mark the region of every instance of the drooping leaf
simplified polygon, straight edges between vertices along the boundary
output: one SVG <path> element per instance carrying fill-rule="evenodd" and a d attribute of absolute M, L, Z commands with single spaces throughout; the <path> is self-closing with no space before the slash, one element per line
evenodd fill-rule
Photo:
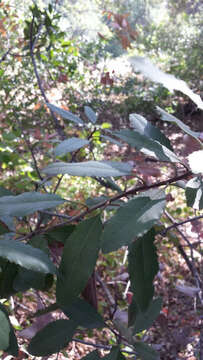
<path fill-rule="evenodd" d="M 135 71 L 141 71 L 144 75 L 152 80 L 152 81 L 160 83 L 171 91 L 172 90 L 176 90 L 180 91 L 192 99 L 197 106 L 201 109 L 203 109 L 203 101 L 202 101 L 200 96 L 194 93 L 183 80 L 179 79 L 177 79 L 174 75 L 165 73 L 150 61 L 150 59 L 138 56 L 136 57 L 132 57 L 131 56 L 130 61 Z"/>
<path fill-rule="evenodd" d="M 203 150 L 198 150 L 200 151 L 195 151 L 191 153 L 188 157 L 189 165 L 191 169 L 194 174 L 203 174 Z"/>
<path fill-rule="evenodd" d="M 59 162 L 53 163 L 48 166 L 43 170 L 46 174 L 50 175 L 67 174 L 74 176 L 106 177 L 113 176 L 113 177 L 126 175 L 130 175 L 132 168 L 131 164 L 113 161 L 86 161 L 84 162 L 71 163 Z"/>
<path fill-rule="evenodd" d="M 151 347 L 148 344 L 141 342 L 136 341 L 135 344 L 135 348 L 137 353 L 141 360 L 159 360 L 160 358 L 158 353 Z"/>
<path fill-rule="evenodd" d="M 74 137 L 72 138 L 70 138 L 61 142 L 55 147 L 54 152 L 55 156 L 60 156 L 66 154 L 66 153 L 75 151 L 79 149 L 88 144 L 89 144 L 89 142 L 88 140 Z"/>
<path fill-rule="evenodd" d="M 142 312 L 146 311 L 153 297 L 154 291 L 153 282 L 154 278 L 158 271 L 159 267 L 157 257 L 156 248 L 154 244 L 155 236 L 155 230 L 152 228 L 148 233 L 134 241 L 129 248 L 129 256 L 128 254 L 129 265 L 128 265 L 132 291 L 133 291 L 136 302 L 139 308 Z"/>
<path fill-rule="evenodd" d="M 102 224 L 99 217 L 97 216 L 80 223 L 66 241 L 59 270 L 59 274 L 56 286 L 56 291 L 57 303 L 62 306 L 66 306 L 72 303 L 84 288 L 94 269 L 98 255 L 100 244 L 100 240 L 102 229 Z"/>
<path fill-rule="evenodd" d="M 139 237 L 145 234 L 157 221 L 160 218 L 165 206 L 165 195 L 163 191 L 159 190 L 155 190 L 151 191 L 148 191 L 137 196 L 130 200 L 119 208 L 114 216 L 105 224 L 104 229 L 101 240 L 102 246 L 102 252 L 107 253 L 116 250 L 123 246 L 131 244 L 135 237 Z"/>
<path fill-rule="evenodd" d="M 125 360 L 125 358 L 121 352 L 119 347 L 117 346 L 113 346 L 110 352 L 110 353 L 103 357 L 104 360 Z"/>
<path fill-rule="evenodd" d="M 131 146 L 134 147 L 145 154 L 146 155 L 154 157 L 158 160 L 162 161 L 173 162 L 180 162 L 180 160 L 173 152 L 156 140 L 153 140 L 148 137 L 149 136 L 143 135 L 137 131 L 133 131 L 128 129 L 122 129 L 124 130 L 116 131 L 115 130 L 114 135 L 118 137 L 122 140 L 126 142 Z"/>
<path fill-rule="evenodd" d="M 0 305 L 0 350 L 3 350 L 7 352 L 7 353 L 16 357 L 18 354 L 18 346 L 16 337 L 12 326 L 9 319 L 7 312 L 5 308 L 1 303 Z"/>
<path fill-rule="evenodd" d="M 201 177 L 194 177 L 187 182 L 186 186 L 186 190 L 185 192 L 187 204 L 188 206 L 192 207 L 197 210 L 202 210 L 203 208 L 203 181 Z"/>
<path fill-rule="evenodd" d="M 56 269 L 54 265 L 46 254 L 42 251 L 27 244 L 14 240 L 0 240 L 0 257 L 9 260 L 9 261 L 31 270 L 41 272 L 46 274 L 47 273 L 56 274 Z"/>
<path fill-rule="evenodd" d="M 135 310 L 134 308 L 135 314 L 135 322 L 132 326 L 132 323 L 131 325 L 133 328 L 133 334 L 136 334 L 144 330 L 149 328 L 151 326 L 158 316 L 161 310 L 162 306 L 162 300 L 161 298 L 157 298 L 157 299 L 152 300 L 147 309 L 143 312 L 137 308 L 136 303 L 135 304 Z"/>
<path fill-rule="evenodd" d="M 83 122 L 79 117 L 68 111 L 58 107 L 52 104 L 48 104 L 47 102 L 47 105 L 52 111 L 57 113 L 63 118 L 67 120 L 69 120 L 79 125 L 82 125 L 83 123 Z"/>
<path fill-rule="evenodd" d="M 105 326 L 104 320 L 103 320 L 101 316 L 95 309 L 95 308 L 85 301 L 79 298 L 77 298 L 74 302 L 69 305 L 65 307 L 62 307 L 62 310 L 66 316 L 67 316 L 72 320 L 76 322 L 81 326 L 85 328 L 91 329 L 96 328 L 101 328 Z"/>
<path fill-rule="evenodd" d="M 60 319 L 50 323 L 42 329 L 32 338 L 30 343 L 28 347 L 28 351 L 31 355 L 38 356 L 48 356 L 58 352 L 68 345 L 69 342 L 71 341 L 77 326 L 77 324 L 70 320 L 66 320 Z"/>
<path fill-rule="evenodd" d="M 95 112 L 93 111 L 91 107 L 87 106 L 84 107 L 85 111 L 85 114 L 90 121 L 94 124 L 95 124 L 97 120 L 97 116 Z"/>
<path fill-rule="evenodd" d="M 101 360 L 101 359 L 96 349 L 95 351 L 93 351 L 87 354 L 86 356 L 81 359 L 82 360 Z"/>
<path fill-rule="evenodd" d="M 15 216 L 20 217 L 28 215 L 33 213 L 39 210 L 43 210 L 55 207 L 64 202 L 58 195 L 52 194 L 46 194 L 35 192 L 28 192 L 15 196 L 6 196 L 0 197 L 0 216 Z"/>
<path fill-rule="evenodd" d="M 138 114 L 134 113 L 129 115 L 130 124 L 133 129 L 141 134 L 146 136 L 151 139 L 157 141 L 168 148 L 169 150 L 173 151 L 173 149 L 168 139 L 158 128 L 154 126 L 142 116 Z"/>
<path fill-rule="evenodd" d="M 195 132 L 190 129 L 188 125 L 184 124 L 181 120 L 177 119 L 175 116 L 168 113 L 161 108 L 157 106 L 156 108 L 160 115 L 161 115 L 161 119 L 164 121 L 168 121 L 169 122 L 174 123 L 182 130 L 189 135 L 196 139 L 198 139 L 201 133 L 199 132 Z"/>

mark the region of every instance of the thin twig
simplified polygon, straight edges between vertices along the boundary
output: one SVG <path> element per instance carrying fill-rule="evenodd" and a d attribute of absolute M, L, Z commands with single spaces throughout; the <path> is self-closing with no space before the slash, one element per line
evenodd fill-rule
<path fill-rule="evenodd" d="M 41 80 L 38 73 L 37 66 L 34 55 L 34 51 L 35 45 L 40 35 L 43 24 L 40 25 L 39 28 L 38 32 L 34 40 L 33 39 L 33 34 L 34 16 L 33 18 L 30 27 L 30 54 L 34 70 L 35 75 L 38 83 L 39 88 L 44 99 L 47 105 L 48 103 L 49 105 L 49 101 L 47 97 L 43 88 Z M 63 129 L 60 124 L 57 117 L 55 116 L 54 112 L 50 109 L 51 114 L 54 121 L 55 128 L 61 140 L 64 140 L 66 136 Z"/>
<path fill-rule="evenodd" d="M 110 350 L 112 349 L 112 346 L 108 345 L 99 344 L 95 344 L 91 342 L 87 342 L 83 340 L 75 338 L 71 338 L 73 339 L 71 340 L 85 345 L 94 347 L 99 349 Z M 125 350 L 120 349 L 120 351 L 126 353 L 134 355 L 136 355 L 136 352 Z"/>
<path fill-rule="evenodd" d="M 150 185 L 144 185 L 136 187 L 132 189 L 127 190 L 112 197 L 111 198 L 93 206 L 83 211 L 79 214 L 72 217 L 70 219 L 59 224 L 56 224 L 48 228 L 42 228 L 32 233 L 28 234 L 24 237 L 23 237 L 16 239 L 20 241 L 28 239 L 35 235 L 41 234 L 49 230 L 49 231 L 72 222 L 79 221 L 83 219 L 86 215 L 88 215 L 98 209 L 104 208 L 114 202 L 122 198 L 122 197 L 126 197 L 129 195 L 134 195 L 140 192 L 154 188 L 157 188 L 161 186 L 165 186 L 173 183 L 179 180 L 185 179 L 192 175 L 192 174 L 189 170 L 181 175 L 178 176 L 167 180 L 154 183 Z"/>
<path fill-rule="evenodd" d="M 6 58 L 9 53 L 10 53 L 11 49 L 11 48 L 7 50 L 3 55 L 0 60 L 0 63 L 4 61 L 5 61 Z"/>
<path fill-rule="evenodd" d="M 167 232 L 173 228 L 175 228 L 189 222 L 192 222 L 199 219 L 203 218 L 203 215 L 198 215 L 200 216 L 196 216 L 192 218 L 189 218 L 180 222 L 175 222 L 171 225 L 165 229 L 164 229 L 162 233 L 161 231 L 161 235 L 165 235 Z"/>

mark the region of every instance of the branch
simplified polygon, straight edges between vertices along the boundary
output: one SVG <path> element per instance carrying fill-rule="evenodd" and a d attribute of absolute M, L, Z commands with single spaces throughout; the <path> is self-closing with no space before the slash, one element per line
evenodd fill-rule
<path fill-rule="evenodd" d="M 44 90 L 38 73 L 37 66 L 34 55 L 34 51 L 35 45 L 39 37 L 43 24 L 41 24 L 39 28 L 38 33 L 34 40 L 33 39 L 33 33 L 34 17 L 33 17 L 30 28 L 30 54 L 34 70 L 35 75 L 38 83 L 39 88 L 44 99 L 47 105 L 48 103 L 49 105 L 49 101 L 46 95 Z M 66 136 L 63 129 L 60 124 L 58 119 L 55 115 L 53 111 L 50 109 L 51 114 L 54 121 L 55 128 L 58 134 L 60 139 L 63 140 L 67 137 Z"/>
<path fill-rule="evenodd" d="M 170 226 L 163 230 L 163 232 L 161 232 L 161 236 L 162 235 L 164 236 L 167 232 L 173 228 L 175 228 L 184 224 L 190 222 L 197 220 L 201 218 L 203 218 L 203 215 L 198 215 L 200 216 L 196 216 L 192 218 L 189 218 L 180 222 L 175 222 L 171 225 Z"/>
<path fill-rule="evenodd" d="M 12 48 L 11 48 L 7 50 L 0 59 L 0 63 L 4 61 L 5 61 L 5 60 L 7 56 L 10 52 Z"/>
<path fill-rule="evenodd" d="M 157 188 L 161 186 L 166 186 L 175 182 L 179 180 L 186 179 L 193 174 L 189 170 L 181 175 L 171 178 L 167 180 L 154 183 L 150 185 L 143 185 L 130 189 L 127 190 L 112 197 L 111 198 L 93 206 L 83 211 L 79 214 L 72 217 L 70 219 L 59 224 L 56 224 L 48 228 L 44 228 L 38 229 L 38 230 L 26 235 L 25 237 L 18 238 L 17 240 L 21 241 L 24 240 L 31 238 L 32 236 L 44 233 L 48 230 L 52 230 L 61 226 L 66 225 L 69 223 L 76 222 L 81 220 L 87 215 L 88 215 L 98 209 L 104 208 L 123 197 L 127 197 L 129 195 L 134 195 L 142 191 L 148 190 L 153 188 Z"/>
<path fill-rule="evenodd" d="M 85 345 L 94 347 L 99 349 L 110 350 L 112 349 L 112 346 L 108 345 L 99 344 L 95 344 L 91 342 L 87 342 L 79 339 L 77 338 L 72 338 L 72 341 L 74 341 Z M 120 349 L 121 351 L 122 352 L 127 353 L 131 355 L 136 355 L 136 352 L 125 350 Z M 136 359 L 135 356 L 134 359 Z"/>

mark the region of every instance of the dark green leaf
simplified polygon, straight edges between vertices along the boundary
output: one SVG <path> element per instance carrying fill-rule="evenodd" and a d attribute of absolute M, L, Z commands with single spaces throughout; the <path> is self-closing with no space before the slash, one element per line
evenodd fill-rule
<path fill-rule="evenodd" d="M 65 242 L 67 239 L 71 234 L 74 230 L 76 226 L 74 225 L 64 225 L 46 232 L 45 235 L 45 236 L 49 243 L 52 243 L 53 241 L 60 242 L 65 244 Z"/>
<path fill-rule="evenodd" d="M 182 130 L 189 135 L 195 138 L 196 139 L 198 139 L 201 133 L 199 132 L 195 132 L 190 129 L 189 126 L 188 126 L 174 116 L 168 113 L 161 108 L 157 106 L 156 108 L 160 115 L 161 115 L 161 119 L 164 121 L 168 121 L 169 122 L 174 123 Z"/>
<path fill-rule="evenodd" d="M 11 191 L 4 188 L 0 186 L 0 197 L 5 196 L 13 195 L 13 193 Z"/>
<path fill-rule="evenodd" d="M 122 129 L 124 130 L 116 131 L 115 130 L 114 135 L 118 137 L 122 140 L 129 144 L 130 146 L 134 147 L 145 154 L 149 156 L 155 157 L 157 159 L 161 161 L 174 162 L 180 162 L 180 159 L 170 150 L 168 148 L 157 141 L 153 140 L 146 136 L 141 134 L 137 131 L 133 131 L 128 129 Z"/>
<path fill-rule="evenodd" d="M 186 191 L 185 191 L 187 203 L 188 206 L 192 207 L 197 210 L 202 210 L 203 208 L 203 183 L 202 178 L 198 177 L 194 177 L 187 182 L 186 187 Z"/>
<path fill-rule="evenodd" d="M 34 192 L 28 192 L 20 195 L 14 196 L 6 196 L 0 197 L 0 216 L 15 216 L 20 217 L 34 213 L 35 211 L 42 210 L 55 207 L 64 202 L 58 195 L 50 194 L 45 194 Z"/>
<path fill-rule="evenodd" d="M 128 254 L 129 265 L 128 265 L 132 291 L 134 294 L 135 299 L 138 306 L 141 311 L 146 311 L 153 297 L 154 291 L 153 280 L 159 269 L 156 251 L 156 248 L 154 244 L 155 236 L 155 231 L 156 230 L 152 229 L 142 237 L 137 239 L 129 248 L 129 256 Z"/>
<path fill-rule="evenodd" d="M 7 312 L 5 308 L 1 303 L 0 305 L 0 350 L 4 350 L 9 354 L 10 354 L 16 357 L 18 354 L 18 346 L 16 337 L 12 326 L 9 319 Z"/>
<path fill-rule="evenodd" d="M 93 111 L 91 107 L 87 106 L 84 107 L 85 111 L 85 114 L 90 121 L 94 124 L 95 124 L 97 120 L 97 116 L 95 112 Z"/>
<path fill-rule="evenodd" d="M 30 343 L 28 347 L 28 351 L 31 355 L 38 356 L 47 356 L 58 352 L 68 345 L 69 342 L 71 341 L 77 326 L 77 324 L 70 320 L 66 320 L 60 319 L 50 323 L 42 329 L 32 338 Z"/>
<path fill-rule="evenodd" d="M 123 147 L 124 145 L 120 142 L 109 136 L 105 135 L 101 135 L 101 139 L 102 138 L 110 142 L 119 146 L 119 147 Z"/>
<path fill-rule="evenodd" d="M 100 244 L 100 238 L 102 230 L 102 224 L 99 217 L 97 216 L 80 223 L 66 241 L 59 270 L 59 275 L 57 281 L 56 290 L 57 302 L 62 306 L 66 306 L 74 301 L 84 288 L 94 269 L 98 255 Z"/>
<path fill-rule="evenodd" d="M 13 286 L 13 282 L 17 274 L 18 270 L 18 266 L 15 264 L 9 262 L 1 258 L 0 259 L 0 270 L 1 268 L 0 275 L 0 298 L 10 298 L 8 297 L 12 295 L 17 292 L 16 291 Z"/>
<path fill-rule="evenodd" d="M 39 249 L 33 247 L 27 244 L 14 240 L 0 240 L 0 257 L 8 259 L 9 261 L 17 264 L 21 266 L 34 271 L 38 271 L 44 273 L 49 273 L 56 274 L 56 269 L 54 265 L 45 253 Z"/>
<path fill-rule="evenodd" d="M 83 122 L 79 117 L 68 111 L 60 108 L 54 105 L 50 104 L 47 103 L 47 105 L 52 111 L 57 113 L 62 117 L 67 120 L 69 120 L 79 125 L 79 124 L 83 124 Z"/>
<path fill-rule="evenodd" d="M 100 355 L 99 357 L 98 353 L 97 350 L 93 351 L 89 353 L 84 357 L 80 360 L 101 360 Z"/>
<path fill-rule="evenodd" d="M 79 298 L 78 297 L 75 301 L 68 306 L 64 307 L 61 308 L 65 315 L 71 319 L 72 320 L 78 323 L 78 325 L 82 326 L 82 327 L 91 329 L 96 328 L 101 328 L 105 326 L 105 324 L 101 316 L 95 309 L 95 308 L 85 301 Z"/>
<path fill-rule="evenodd" d="M 138 132 L 142 135 L 144 135 L 153 140 L 157 140 L 160 143 L 168 148 L 169 150 L 173 151 L 173 149 L 168 139 L 158 128 L 154 126 L 142 116 L 138 114 L 134 113 L 132 115 L 131 113 L 129 117 L 131 128 L 132 126 L 134 130 Z"/>
<path fill-rule="evenodd" d="M 116 250 L 123 246 L 128 245 L 136 238 L 134 237 L 139 237 L 146 233 L 157 221 L 160 217 L 164 209 L 165 205 L 165 195 L 163 191 L 159 190 L 152 190 L 154 191 L 149 191 L 135 197 L 124 205 L 120 207 L 114 216 L 105 224 L 104 231 L 102 235 L 102 252 L 107 253 Z"/>
<path fill-rule="evenodd" d="M 13 286 L 17 293 L 19 291 L 23 292 L 31 288 L 37 289 L 38 290 L 45 291 L 49 289 L 52 286 L 53 282 L 53 275 L 49 274 L 45 274 L 23 268 L 19 268 L 18 272 L 13 282 Z"/>
<path fill-rule="evenodd" d="M 118 347 L 112 347 L 112 348 L 109 354 L 103 357 L 102 359 L 105 360 L 125 360 L 125 358 L 120 351 L 120 348 Z"/>
<path fill-rule="evenodd" d="M 140 342 L 135 342 L 135 348 L 138 355 L 141 359 L 142 360 L 158 360 L 160 358 L 157 352 L 148 345 L 146 343 Z"/>
<path fill-rule="evenodd" d="M 132 166 L 128 163 L 105 161 L 86 161 L 84 162 L 71 163 L 59 162 L 53 163 L 46 167 L 43 172 L 49 175 L 68 174 L 74 176 L 106 177 L 113 176 L 113 177 L 127 175 L 131 175 Z"/>
<path fill-rule="evenodd" d="M 135 317 L 136 319 L 134 324 L 133 325 L 131 324 L 133 327 L 133 333 L 136 334 L 146 329 L 146 330 L 150 327 L 151 327 L 154 321 L 155 321 L 159 314 L 161 310 L 162 306 L 162 300 L 161 298 L 157 298 L 157 299 L 152 300 L 145 312 L 140 311 L 134 302 L 135 307 L 134 309 L 135 313 Z"/>
<path fill-rule="evenodd" d="M 55 147 L 54 152 L 55 156 L 58 156 L 66 154 L 66 153 L 75 151 L 88 144 L 89 144 L 89 142 L 88 140 L 74 137 L 63 141 Z"/>
<path fill-rule="evenodd" d="M 35 235 L 37 236 L 33 236 L 29 241 L 29 245 L 31 245 L 33 247 L 41 250 L 47 254 L 49 254 L 49 250 L 47 240 L 44 235 Z"/>

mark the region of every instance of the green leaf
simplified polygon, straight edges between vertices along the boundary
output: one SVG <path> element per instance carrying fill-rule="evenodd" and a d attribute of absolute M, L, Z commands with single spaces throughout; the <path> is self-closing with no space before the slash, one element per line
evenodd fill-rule
<path fill-rule="evenodd" d="M 119 146 L 119 147 L 123 147 L 124 145 L 120 142 L 109 136 L 105 135 L 101 135 L 101 139 L 102 138 L 110 142 Z"/>
<path fill-rule="evenodd" d="M 101 359 L 96 349 L 95 351 L 93 351 L 87 354 L 86 356 L 81 359 L 82 360 L 101 360 Z"/>
<path fill-rule="evenodd" d="M 68 237 L 69 237 L 76 227 L 75 225 L 64 225 L 46 232 L 44 235 L 50 244 L 51 243 L 57 241 L 55 242 L 60 242 L 64 244 L 65 244 L 66 241 Z"/>
<path fill-rule="evenodd" d="M 105 324 L 101 316 L 95 309 L 95 308 L 85 301 L 79 298 L 78 297 L 75 301 L 68 306 L 64 307 L 61 308 L 65 315 L 72 320 L 78 323 L 79 326 L 90 329 L 97 328 L 101 328 L 105 327 Z"/>
<path fill-rule="evenodd" d="M 158 128 L 154 126 L 142 116 L 138 114 L 134 113 L 129 115 L 130 124 L 133 129 L 138 132 L 142 135 L 144 135 L 153 140 L 155 140 L 157 141 L 168 148 L 169 150 L 173 151 L 173 149 L 168 139 Z"/>
<path fill-rule="evenodd" d="M 136 352 L 141 359 L 142 360 L 159 360 L 159 354 L 147 344 L 142 342 L 137 342 L 136 340 L 135 345 Z"/>
<path fill-rule="evenodd" d="M 164 209 L 165 205 L 165 193 L 161 190 L 152 190 L 154 191 L 149 191 L 135 197 L 119 208 L 114 216 L 105 224 L 104 229 L 101 240 L 102 244 L 102 252 L 107 253 L 116 250 L 123 246 L 128 245 L 137 237 L 144 235 L 159 219 Z"/>
<path fill-rule="evenodd" d="M 16 264 L 10 263 L 2 258 L 0 258 L 0 270 L 1 268 L 0 275 L 0 298 L 8 298 L 12 295 L 16 293 L 16 291 L 13 286 L 13 283 L 18 271 L 18 267 Z"/>
<path fill-rule="evenodd" d="M 37 290 L 45 291 L 49 289 L 53 284 L 53 275 L 49 274 L 45 274 L 35 271 L 30 270 L 23 268 L 19 268 L 18 272 L 13 282 L 13 286 L 17 293 L 18 292 L 24 292 L 29 289 L 33 288 Z"/>
<path fill-rule="evenodd" d="M 134 147 L 145 154 L 146 155 L 154 157 L 159 160 L 161 161 L 174 162 L 180 162 L 180 161 L 176 155 L 170 150 L 159 142 L 155 140 L 153 140 L 146 136 L 141 134 L 137 131 L 133 131 L 128 129 L 124 129 L 119 131 L 115 131 L 114 134 L 116 136 L 127 143 L 131 146 Z"/>
<path fill-rule="evenodd" d="M 12 326 L 9 319 L 7 312 L 5 308 L 1 303 L 0 306 L 0 325 L 1 323 L 0 330 L 0 350 L 3 350 L 7 352 L 7 353 L 16 357 L 18 354 L 18 346 L 16 337 Z"/>
<path fill-rule="evenodd" d="M 0 197 L 4 196 L 13 195 L 13 193 L 11 191 L 4 188 L 0 186 Z"/>
<path fill-rule="evenodd" d="M 84 288 L 94 269 L 100 247 L 100 238 L 102 230 L 102 224 L 98 215 L 80 223 L 66 241 L 59 270 L 59 275 L 57 280 L 56 289 L 57 302 L 59 305 L 66 306 L 72 303 Z"/>
<path fill-rule="evenodd" d="M 9 233 L 10 231 L 6 224 L 0 220 L 0 235 L 2 235 L 6 233 Z"/>
<path fill-rule="evenodd" d="M 47 105 L 52 111 L 57 113 L 63 118 L 67 120 L 69 120 L 79 125 L 81 124 L 82 125 L 84 124 L 82 120 L 79 117 L 68 111 L 60 108 L 54 105 L 47 103 Z"/>
<path fill-rule="evenodd" d="M 46 254 L 42 251 L 27 244 L 20 242 L 16 240 L 0 240 L 0 257 L 8 259 L 9 261 L 31 270 L 40 272 L 45 273 L 49 273 L 56 274 L 56 269 L 54 265 Z"/>
<path fill-rule="evenodd" d="M 163 121 L 167 121 L 173 123 L 174 123 L 182 130 L 186 133 L 194 138 L 200 142 L 200 140 L 198 139 L 201 134 L 200 132 L 195 132 L 190 129 L 189 126 L 188 126 L 174 116 L 168 113 L 161 108 L 157 106 L 156 107 L 157 110 L 161 116 L 161 118 Z"/>
<path fill-rule="evenodd" d="M 68 174 L 74 176 L 106 177 L 113 176 L 113 177 L 127 175 L 131 175 L 132 166 L 128 163 L 105 161 L 88 161 L 84 162 L 71 163 L 59 162 L 53 163 L 44 169 L 43 168 L 44 173 L 49 175 Z"/>
<path fill-rule="evenodd" d="M 131 323 L 131 325 L 133 328 L 133 334 L 136 334 L 146 329 L 146 330 L 150 327 L 151 327 L 153 323 L 156 319 L 160 313 L 162 306 L 162 300 L 161 298 L 157 298 L 157 299 L 152 300 L 145 312 L 140 311 L 136 305 L 136 303 L 134 303 L 135 308 L 134 306 L 135 317 L 136 319 L 134 324 L 132 325 Z"/>
<path fill-rule="evenodd" d="M 95 112 L 93 111 L 91 107 L 87 106 L 84 107 L 85 111 L 85 114 L 90 121 L 94 124 L 95 124 L 97 120 L 97 116 Z"/>
<path fill-rule="evenodd" d="M 77 326 L 77 324 L 70 320 L 66 320 L 60 319 L 50 323 L 42 329 L 32 338 L 30 343 L 28 347 L 28 351 L 31 355 L 38 356 L 47 356 L 58 352 L 68 345 L 69 342 L 71 341 Z"/>
<path fill-rule="evenodd" d="M 131 284 L 132 291 L 134 295 L 136 302 L 139 308 L 142 312 L 146 311 L 153 297 L 154 291 L 153 282 L 154 278 L 158 271 L 159 267 L 157 257 L 156 248 L 154 244 L 155 236 L 155 231 L 156 230 L 152 229 L 142 237 L 135 240 L 133 244 L 129 248 L 129 252 L 128 259 L 129 263 L 128 265 L 129 273 Z"/>
<path fill-rule="evenodd" d="M 125 358 L 120 351 L 120 348 L 116 346 L 117 347 L 113 346 L 110 352 L 110 353 L 102 358 L 104 360 L 125 360 Z"/>
<path fill-rule="evenodd" d="M 70 138 L 61 142 L 55 147 L 54 152 L 55 156 L 58 156 L 66 154 L 66 153 L 75 151 L 79 149 L 88 144 L 89 144 L 89 141 L 85 139 L 82 139 L 74 137 L 72 138 Z"/>
<path fill-rule="evenodd" d="M 198 177 L 194 177 L 187 182 L 186 187 L 185 195 L 186 195 L 187 206 L 193 207 L 194 209 L 198 210 L 202 210 L 203 208 L 203 183 L 202 178 Z"/>
<path fill-rule="evenodd" d="M 0 197 L 0 216 L 15 216 L 20 217 L 28 215 L 33 213 L 39 210 L 43 210 L 55 207 L 64 202 L 58 195 L 52 194 L 44 194 L 36 192 L 29 192 L 14 196 L 6 196 Z"/>

